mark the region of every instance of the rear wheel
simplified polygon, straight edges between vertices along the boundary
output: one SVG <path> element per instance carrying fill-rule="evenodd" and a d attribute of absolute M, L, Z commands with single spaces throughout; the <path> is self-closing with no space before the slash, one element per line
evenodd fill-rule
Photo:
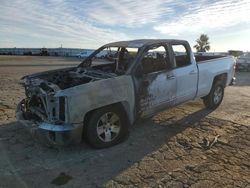
<path fill-rule="evenodd" d="M 115 145 L 119 143 L 127 136 L 128 132 L 128 125 L 126 116 L 124 116 L 124 114 L 119 108 L 115 106 L 116 107 L 105 107 L 97 110 L 92 113 L 90 117 L 84 130 L 85 137 L 90 145 L 96 148 L 102 148 L 109 147 Z"/>
<path fill-rule="evenodd" d="M 209 94 L 203 98 L 204 105 L 209 109 L 216 109 L 221 103 L 223 99 L 224 95 L 224 85 L 220 82 L 215 82 L 215 84 L 213 84 L 212 88 Z"/>

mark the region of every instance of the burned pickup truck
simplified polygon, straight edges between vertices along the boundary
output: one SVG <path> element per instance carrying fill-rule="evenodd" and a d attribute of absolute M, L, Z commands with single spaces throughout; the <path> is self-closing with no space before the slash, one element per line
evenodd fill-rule
<path fill-rule="evenodd" d="M 61 69 L 29 75 L 23 78 L 23 83 L 27 97 L 18 104 L 16 114 L 18 120 L 35 132 L 41 133 L 50 144 L 61 145 L 80 142 L 84 137 L 90 145 L 99 148 L 109 147 L 122 141 L 128 133 L 129 128 L 137 119 L 149 117 L 162 110 L 173 107 L 198 97 L 203 99 L 204 103 L 207 108 L 214 109 L 218 107 L 222 101 L 224 93 L 224 88 L 229 85 L 234 75 L 234 69 L 235 65 L 234 58 L 230 56 L 225 57 L 221 56 L 194 56 L 187 41 L 179 40 L 162 40 L 145 39 L 141 40 L 125 41 L 111 43 L 103 46 L 95 51 L 76 67 Z"/>

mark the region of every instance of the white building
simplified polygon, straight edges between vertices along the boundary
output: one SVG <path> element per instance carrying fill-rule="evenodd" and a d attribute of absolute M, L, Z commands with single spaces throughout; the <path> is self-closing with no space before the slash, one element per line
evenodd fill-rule
<path fill-rule="evenodd" d="M 93 52 L 95 50 L 87 49 L 68 48 L 0 48 L 0 55 L 41 55 L 60 56 L 76 56 L 80 54 L 81 52 L 86 51 L 87 51 L 87 54 L 89 54 Z"/>

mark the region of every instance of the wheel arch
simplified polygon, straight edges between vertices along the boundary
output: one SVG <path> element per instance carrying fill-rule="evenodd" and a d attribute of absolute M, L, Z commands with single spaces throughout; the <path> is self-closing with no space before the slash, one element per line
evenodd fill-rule
<path fill-rule="evenodd" d="M 93 112 L 94 112 L 99 109 L 109 107 L 114 107 L 118 108 L 123 112 L 124 112 L 125 115 L 127 120 L 129 120 L 126 122 L 130 124 L 128 125 L 132 125 L 134 120 L 133 114 L 130 109 L 129 103 L 126 101 L 122 101 L 120 102 L 114 103 L 100 107 L 96 108 L 91 110 L 86 113 L 85 113 L 83 121 L 83 130 L 86 124 L 87 124 L 89 119 Z"/>
<path fill-rule="evenodd" d="M 223 85 L 225 89 L 227 82 L 227 77 L 228 77 L 227 73 L 222 73 L 217 75 L 213 78 L 213 80 L 211 84 L 210 83 L 209 89 L 207 94 L 201 97 L 203 99 L 207 96 L 208 96 L 212 89 L 215 83 L 220 82 L 223 84 Z"/>
<path fill-rule="evenodd" d="M 227 79 L 228 76 L 227 73 L 221 73 L 223 74 L 216 75 L 214 78 L 212 86 L 217 82 L 218 82 L 218 81 L 222 83 L 224 87 L 226 87 Z"/>

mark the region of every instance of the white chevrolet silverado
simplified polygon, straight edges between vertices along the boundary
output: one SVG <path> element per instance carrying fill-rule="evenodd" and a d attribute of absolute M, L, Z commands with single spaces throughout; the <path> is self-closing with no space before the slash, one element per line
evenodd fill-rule
<path fill-rule="evenodd" d="M 162 110 L 167 109 L 197 98 L 202 98 L 206 107 L 210 109 L 214 109 L 218 107 L 222 101 L 224 93 L 224 88 L 230 84 L 233 79 L 235 70 L 235 61 L 233 57 L 229 56 L 194 56 L 188 43 L 182 40 L 148 39 L 141 40 L 124 41 L 107 44 L 101 47 L 95 51 L 76 67 L 67 68 L 39 73 L 26 76 L 22 79 L 25 91 L 27 97 L 18 104 L 16 114 L 17 119 L 49 143 L 57 145 L 63 145 L 78 142 L 85 138 L 89 144 L 97 148 L 102 148 L 114 145 L 122 141 L 128 133 L 129 128 L 137 119 L 149 117 Z"/>

